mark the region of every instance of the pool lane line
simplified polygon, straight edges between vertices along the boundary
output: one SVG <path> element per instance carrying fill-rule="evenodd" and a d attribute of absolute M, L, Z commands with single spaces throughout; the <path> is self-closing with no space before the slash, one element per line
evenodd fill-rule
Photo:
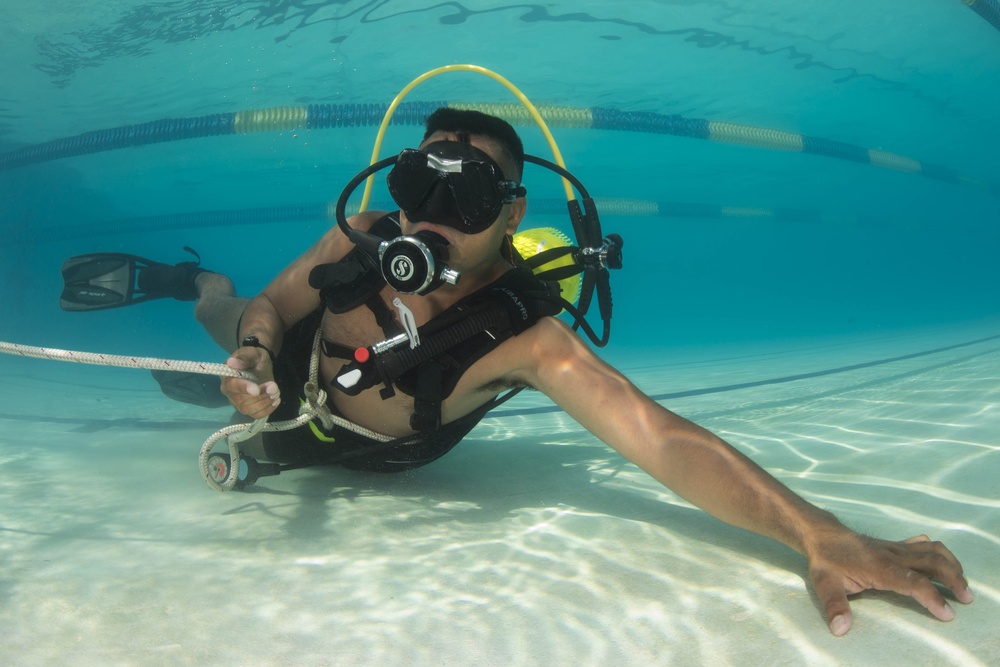
<path fill-rule="evenodd" d="M 650 394 L 651 400 L 660 401 L 722 393 L 758 387 L 781 384 L 854 371 L 932 355 L 1000 339 L 1000 334 L 974 340 L 908 354 L 822 370 L 753 381 L 666 393 Z M 488 416 L 495 418 L 564 412 L 562 408 L 554 406 L 508 410 L 500 410 L 489 413 Z"/>
<path fill-rule="evenodd" d="M 1000 30 L 1000 1 L 996 0 L 959 0 L 964 4 L 977 13 L 982 18 L 998 30 Z"/>
<path fill-rule="evenodd" d="M 1000 334 L 979 339 L 899 356 L 817 371 L 741 383 L 650 395 L 653 400 L 658 401 L 722 393 L 763 386 L 780 384 L 853 371 L 936 354 L 1000 339 Z M 150 421 L 139 418 L 128 418 L 106 419 L 32 416 L 19 414 L 0 413 L 0 420 L 54 424 L 75 425 L 73 432 L 91 433 L 117 427 L 144 430 L 164 431 L 186 428 L 218 427 L 218 421 L 189 419 L 170 421 Z M 487 414 L 487 418 L 499 418 L 565 412 L 562 408 L 554 405 L 534 408 L 495 410 Z"/>
<path fill-rule="evenodd" d="M 243 110 L 195 117 L 161 119 L 139 124 L 102 129 L 22 147 L 0 154 L 0 172 L 43 162 L 88 154 L 160 143 L 216 136 L 239 135 L 261 132 L 293 132 L 348 127 L 379 126 L 388 108 L 384 103 L 328 103 Z M 1000 183 L 876 148 L 867 148 L 839 141 L 771 128 L 645 111 L 624 111 L 607 107 L 543 106 L 537 109 L 550 127 L 589 129 L 671 135 L 787 152 L 807 153 L 921 175 L 949 183 L 975 187 L 1000 197 Z M 392 125 L 423 125 L 426 118 L 439 107 L 477 110 L 503 118 L 515 125 L 534 123 L 520 103 L 427 101 L 399 103 L 392 119 Z M 996 0 L 974 0 L 976 11 L 993 11 L 984 3 Z"/>
<path fill-rule="evenodd" d="M 34 245 L 65 240 L 170 231 L 179 229 L 190 230 L 323 221 L 327 223 L 336 221 L 333 205 L 328 202 L 238 209 L 197 211 L 149 216 L 143 216 L 46 227 L 40 236 L 38 227 L 17 224 L 0 231 L 0 243 L 7 245 Z M 631 198 L 598 197 L 593 200 L 601 216 L 628 217 L 654 217 L 675 220 L 726 220 L 893 229 L 894 225 L 873 214 L 849 215 L 828 215 L 814 209 L 751 207 L 675 201 L 656 201 Z M 539 198 L 530 200 L 530 210 L 533 215 L 566 215 L 566 199 Z M 372 203 L 371 208 L 377 210 L 394 210 L 399 206 L 390 201 Z M 346 207 L 348 215 L 356 213 L 359 207 L 355 205 Z"/>

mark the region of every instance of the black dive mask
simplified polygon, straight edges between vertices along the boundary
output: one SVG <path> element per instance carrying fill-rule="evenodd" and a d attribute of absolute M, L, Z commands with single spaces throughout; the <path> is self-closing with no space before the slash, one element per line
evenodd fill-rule
<path fill-rule="evenodd" d="M 501 168 L 488 154 L 466 143 L 440 141 L 429 144 L 423 150 L 405 149 L 397 157 L 395 165 L 387 176 L 387 185 L 392 198 L 411 222 L 429 222 L 450 227 L 467 234 L 477 234 L 489 228 L 497 218 L 503 205 L 511 203 L 526 194 L 526 189 L 515 181 L 505 179 Z"/>
<path fill-rule="evenodd" d="M 347 202 L 353 192 L 363 181 L 382 169 L 394 166 L 387 179 L 390 194 L 411 222 L 426 221 L 450 227 L 466 234 L 483 232 L 494 223 L 503 205 L 525 196 L 526 189 L 514 181 L 504 179 L 502 170 L 490 156 L 469 144 L 442 141 L 429 144 L 423 151 L 410 149 L 371 164 L 348 182 L 337 201 L 334 212 L 339 228 L 377 267 L 388 285 L 400 292 L 410 294 L 426 294 L 444 283 L 456 285 L 461 274 L 447 266 L 448 242 L 439 235 L 427 230 L 387 240 L 373 234 L 352 228 L 347 220 Z M 602 238 L 597 209 L 582 183 L 563 167 L 535 156 L 524 155 L 525 161 L 544 167 L 569 181 L 582 196 L 586 211 L 575 198 L 568 201 L 569 214 L 580 248 L 569 248 L 575 262 L 563 270 L 584 273 L 578 312 L 571 304 L 564 304 L 578 318 L 575 326 L 583 326 L 596 345 L 603 348 L 610 334 L 611 300 L 607 269 L 621 267 L 621 238 L 615 234 Z M 599 339 L 583 319 L 596 287 L 606 330 Z M 550 274 L 546 279 L 559 280 Z"/>

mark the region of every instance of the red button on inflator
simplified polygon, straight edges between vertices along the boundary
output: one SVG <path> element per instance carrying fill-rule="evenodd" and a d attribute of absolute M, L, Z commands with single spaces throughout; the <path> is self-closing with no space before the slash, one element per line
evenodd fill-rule
<path fill-rule="evenodd" d="M 369 361 L 370 357 L 370 352 L 368 348 L 356 348 L 354 355 L 355 360 L 359 363 L 365 363 Z"/>

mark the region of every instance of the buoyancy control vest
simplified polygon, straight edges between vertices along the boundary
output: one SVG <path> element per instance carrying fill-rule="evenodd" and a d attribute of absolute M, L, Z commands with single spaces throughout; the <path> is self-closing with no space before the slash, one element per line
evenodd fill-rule
<path fill-rule="evenodd" d="M 345 313 L 362 305 L 367 305 L 388 339 L 366 348 L 350 348 L 331 341 L 323 341 L 324 354 L 347 361 L 330 385 L 352 396 L 381 383 L 383 399 L 391 397 L 396 389 L 414 398 L 414 412 L 409 423 L 415 431 L 433 431 L 441 426 L 441 404 L 451 393 L 464 373 L 477 361 L 508 339 L 528 329 L 543 317 L 557 315 L 563 308 L 558 284 L 537 278 L 514 251 L 515 267 L 490 284 L 463 298 L 413 332 L 405 333 L 380 295 L 386 283 L 379 269 L 367 254 L 356 248 L 338 262 L 316 266 L 310 274 L 309 284 L 320 291 L 321 301 L 334 314 Z M 385 239 L 397 237 L 400 231 L 397 215 L 389 213 L 374 224 L 369 232 Z"/>

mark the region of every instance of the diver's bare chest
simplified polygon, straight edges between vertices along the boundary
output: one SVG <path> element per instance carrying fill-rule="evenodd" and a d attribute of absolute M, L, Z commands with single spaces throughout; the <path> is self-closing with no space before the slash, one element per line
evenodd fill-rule
<path fill-rule="evenodd" d="M 351 396 L 338 389 L 334 380 L 349 360 L 321 355 L 320 360 L 320 377 L 329 400 L 337 412 L 349 420 L 387 435 L 397 436 L 409 433 L 409 416 L 413 410 L 413 399 L 399 392 L 384 400 L 379 392 L 380 385 Z M 365 305 L 346 313 L 336 314 L 326 311 L 321 324 L 323 339 L 351 349 L 368 347 L 386 338 L 370 310 Z"/>

